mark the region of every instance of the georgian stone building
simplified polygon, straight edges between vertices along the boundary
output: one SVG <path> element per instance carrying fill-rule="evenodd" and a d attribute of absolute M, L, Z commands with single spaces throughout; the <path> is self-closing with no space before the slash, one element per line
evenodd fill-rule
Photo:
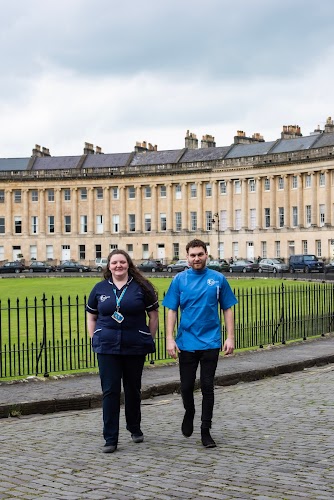
<path fill-rule="evenodd" d="M 266 143 L 259 133 L 249 137 L 239 130 L 231 146 L 217 147 L 213 136 L 203 135 L 200 148 L 195 134 L 187 132 L 184 149 L 161 151 L 151 144 L 137 143 L 134 152 L 103 154 L 100 148 L 86 143 L 83 155 L 52 157 L 48 149 L 36 146 L 31 157 L 0 159 L 0 261 L 19 258 L 60 261 L 70 259 L 91 263 L 95 258 L 107 256 L 110 250 L 117 247 L 127 250 L 136 262 L 150 257 L 163 259 L 167 262 L 174 258 L 184 258 L 186 242 L 197 236 L 207 242 L 212 257 L 285 257 L 297 253 L 313 253 L 325 259 L 334 258 L 334 124 L 329 117 L 324 130 L 317 129 L 310 136 L 302 136 L 299 126 L 284 126 L 280 139 Z"/>

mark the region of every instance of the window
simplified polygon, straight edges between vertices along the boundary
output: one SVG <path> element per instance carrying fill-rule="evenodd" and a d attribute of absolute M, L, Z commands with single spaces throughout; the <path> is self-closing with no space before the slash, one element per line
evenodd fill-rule
<path fill-rule="evenodd" d="M 22 199 L 21 201 L 21 190 L 14 190 L 14 202 L 17 203 L 21 203 Z"/>
<path fill-rule="evenodd" d="M 311 205 L 306 205 L 305 220 L 306 226 L 310 226 L 311 224 Z"/>
<path fill-rule="evenodd" d="M 119 188 L 117 187 L 113 187 L 111 188 L 112 194 L 112 199 L 117 200 L 119 199 Z"/>
<path fill-rule="evenodd" d="M 227 210 L 222 210 L 221 213 L 220 220 L 221 230 L 224 231 L 227 229 Z"/>
<path fill-rule="evenodd" d="M 190 230 L 192 231 L 196 231 L 197 229 L 197 212 L 192 211 L 191 213 L 190 211 Z"/>
<path fill-rule="evenodd" d="M 298 185 L 298 179 L 296 175 L 295 175 L 293 176 L 292 177 L 292 189 L 297 189 Z"/>
<path fill-rule="evenodd" d="M 298 225 L 298 208 L 297 206 L 293 206 L 292 209 L 292 225 L 293 227 L 297 227 Z"/>
<path fill-rule="evenodd" d="M 54 233 L 55 231 L 55 219 L 53 215 L 52 216 L 48 216 L 48 233 Z"/>
<path fill-rule="evenodd" d="M 15 218 L 14 216 L 14 225 L 15 231 L 14 229 L 15 234 L 21 234 L 22 232 L 22 221 L 20 216 L 16 216 Z"/>
<path fill-rule="evenodd" d="M 264 209 L 265 221 L 265 228 L 269 228 L 270 226 L 270 208 L 266 208 Z"/>
<path fill-rule="evenodd" d="M 280 228 L 284 227 L 284 207 L 279 207 L 278 211 L 279 221 L 279 226 Z"/>
<path fill-rule="evenodd" d="M 206 211 L 205 214 L 205 230 L 208 231 L 212 230 L 212 211 Z"/>
<path fill-rule="evenodd" d="M 38 217 L 36 216 L 32 216 L 31 219 L 31 233 L 34 234 L 38 234 Z"/>
<path fill-rule="evenodd" d="M 162 198 L 166 198 L 167 194 L 167 189 L 165 185 L 161 185 L 163 186 L 160 186 L 160 197 Z"/>
<path fill-rule="evenodd" d="M 55 189 L 48 189 L 47 193 L 48 199 L 49 202 L 53 202 L 55 201 L 54 190 Z"/>
<path fill-rule="evenodd" d="M 283 190 L 284 188 L 284 179 L 283 177 L 279 177 L 278 180 L 278 188 L 279 190 Z"/>
<path fill-rule="evenodd" d="M 325 223 L 325 206 L 324 204 L 320 204 L 319 207 L 319 223 L 320 227 L 323 227 Z"/>
<path fill-rule="evenodd" d="M 218 190 L 220 190 L 220 194 L 222 195 L 226 195 L 227 193 L 227 185 L 226 181 L 221 181 L 219 184 L 220 189 Z"/>
<path fill-rule="evenodd" d="M 142 258 L 144 259 L 148 259 L 149 257 L 149 245 L 147 244 L 142 244 Z"/>
<path fill-rule="evenodd" d="M 71 231 L 71 216 L 69 215 L 65 215 L 64 218 L 64 232 L 66 233 L 70 233 Z"/>
<path fill-rule="evenodd" d="M 197 196 L 197 188 L 196 184 L 191 184 L 190 187 L 190 197 L 192 198 L 196 198 Z"/>
<path fill-rule="evenodd" d="M 144 189 L 144 197 L 148 199 L 151 198 L 151 186 L 145 186 Z"/>
<path fill-rule="evenodd" d="M 128 189 L 128 198 L 131 199 L 135 199 L 136 196 L 134 195 L 136 194 L 135 191 L 135 187 L 133 186 L 129 186 Z"/>
<path fill-rule="evenodd" d="M 53 245 L 46 245 L 46 256 L 47 260 L 53 260 L 54 256 Z"/>
<path fill-rule="evenodd" d="M 178 185 L 175 185 L 175 198 L 177 199 L 181 199 L 182 197 L 182 189 L 180 184 L 176 184 Z"/>
<path fill-rule="evenodd" d="M 160 230 L 162 231 L 166 231 L 167 227 L 166 222 L 166 214 L 164 213 L 160 213 Z"/>
<path fill-rule="evenodd" d="M 97 215 L 96 218 L 96 233 L 99 234 L 103 234 L 104 230 L 103 225 L 103 215 Z"/>
<path fill-rule="evenodd" d="M 253 231 L 256 227 L 256 209 L 250 209 L 250 229 L 253 229 Z"/>
<path fill-rule="evenodd" d="M 325 173 L 323 173 L 321 172 L 319 176 L 319 185 L 320 187 L 324 187 L 325 185 Z"/>
<path fill-rule="evenodd" d="M 64 188 L 64 201 L 70 201 L 71 199 L 71 190 L 66 188 L 65 190 Z"/>
<path fill-rule="evenodd" d="M 305 186 L 306 188 L 310 188 L 312 183 L 311 182 L 311 175 L 307 174 L 305 177 Z"/>
<path fill-rule="evenodd" d="M 206 196 L 207 198 L 212 197 L 212 184 L 210 183 L 206 183 L 205 186 L 205 190 Z"/>
<path fill-rule="evenodd" d="M 239 247 L 238 242 L 233 242 L 232 245 L 232 253 L 233 257 L 238 258 L 239 254 Z"/>
<path fill-rule="evenodd" d="M 79 260 L 84 260 L 86 258 L 86 254 L 85 245 L 79 245 Z"/>
<path fill-rule="evenodd" d="M 129 254 L 132 259 L 133 257 L 133 244 L 127 244 L 126 246 L 126 250 L 128 254 Z"/>
<path fill-rule="evenodd" d="M 280 258 L 281 256 L 281 242 L 279 241 L 275 241 L 275 256 L 276 258 Z"/>
<path fill-rule="evenodd" d="M 113 250 L 118 249 L 118 245 L 116 244 L 110 244 L 110 252 Z"/>
<path fill-rule="evenodd" d="M 38 202 L 38 190 L 32 190 L 31 193 L 31 201 L 34 202 Z"/>
<path fill-rule="evenodd" d="M 103 200 L 103 188 L 101 187 L 97 187 L 96 190 L 96 199 L 99 200 Z"/>
<path fill-rule="evenodd" d="M 95 258 L 97 259 L 101 259 L 102 257 L 102 249 L 101 244 L 96 244 L 95 247 Z"/>
<path fill-rule="evenodd" d="M 270 191 L 270 180 L 269 178 L 265 178 L 264 183 L 264 190 L 266 191 Z"/>
<path fill-rule="evenodd" d="M 0 234 L 5 234 L 5 219 L 4 217 L 0 217 Z"/>
<path fill-rule="evenodd" d="M 80 234 L 84 234 L 88 232 L 88 216 L 86 215 L 81 215 L 80 218 Z"/>
<path fill-rule="evenodd" d="M 130 214 L 128 215 L 129 225 L 129 230 L 130 232 L 134 232 L 136 229 L 136 215 L 134 214 Z"/>
<path fill-rule="evenodd" d="M 5 201 L 5 192 L 2 188 L 0 191 L 0 203 L 4 203 Z"/>
<path fill-rule="evenodd" d="M 267 258 L 267 242 L 265 241 L 261 241 L 261 254 L 263 258 Z"/>
<path fill-rule="evenodd" d="M 241 228 L 241 211 L 242 210 L 238 209 L 236 210 L 235 211 L 235 221 L 234 226 L 236 230 L 240 230 Z"/>
<path fill-rule="evenodd" d="M 316 253 L 317 257 L 321 257 L 322 255 L 322 253 L 321 240 L 316 240 Z"/>
<path fill-rule="evenodd" d="M 234 183 L 234 190 L 235 194 L 241 194 L 241 181 L 239 180 L 235 180 Z"/>
<path fill-rule="evenodd" d="M 179 250 L 179 243 L 173 243 L 173 259 L 179 259 L 180 255 Z"/>
<path fill-rule="evenodd" d="M 175 230 L 177 231 L 181 231 L 182 227 L 182 217 L 181 212 L 175 212 Z"/>
<path fill-rule="evenodd" d="M 250 179 L 249 182 L 249 191 L 251 192 L 255 192 L 256 190 L 256 188 L 255 179 Z"/>
<path fill-rule="evenodd" d="M 35 245 L 30 245 L 30 260 L 36 260 L 37 258 L 37 246 Z"/>
<path fill-rule="evenodd" d="M 144 230 L 147 231 L 151 231 L 151 214 L 144 214 Z"/>
<path fill-rule="evenodd" d="M 80 198 L 82 201 L 86 201 L 88 197 L 87 190 L 87 188 L 81 188 L 80 191 Z"/>
<path fill-rule="evenodd" d="M 119 215 L 117 214 L 112 216 L 112 232 L 114 233 L 118 233 L 119 231 Z"/>
<path fill-rule="evenodd" d="M 302 252 L 304 255 L 308 253 L 308 244 L 307 240 L 302 240 Z"/>

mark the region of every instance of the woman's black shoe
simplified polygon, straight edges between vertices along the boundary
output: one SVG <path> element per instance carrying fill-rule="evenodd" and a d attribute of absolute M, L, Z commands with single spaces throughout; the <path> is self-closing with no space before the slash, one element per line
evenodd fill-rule
<path fill-rule="evenodd" d="M 183 421 L 181 427 L 182 434 L 186 437 L 190 437 L 193 433 L 193 426 L 194 414 L 189 414 L 191 413 L 186 412 L 184 416 Z"/>
<path fill-rule="evenodd" d="M 216 447 L 216 444 L 212 437 L 211 437 L 209 429 L 201 429 L 201 437 L 202 443 L 205 448 L 212 448 Z"/>
<path fill-rule="evenodd" d="M 116 451 L 117 447 L 117 445 L 106 445 L 108 444 L 104 445 L 103 449 L 102 450 L 103 453 L 112 453 Z"/>

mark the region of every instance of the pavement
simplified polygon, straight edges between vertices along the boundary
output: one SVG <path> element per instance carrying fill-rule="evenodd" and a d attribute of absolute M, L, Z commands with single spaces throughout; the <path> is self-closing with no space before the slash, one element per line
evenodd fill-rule
<path fill-rule="evenodd" d="M 101 392 L 99 375 L 95 374 L 58 376 L 45 378 L 41 377 L 31 377 L 11 382 L 0 382 L 0 418 L 18 415 L 26 415 L 39 413 L 44 414 L 65 411 L 97 408 L 101 406 Z M 248 351 L 230 356 L 221 356 L 216 373 L 216 386 L 222 386 L 232 385 L 242 382 L 258 380 L 262 378 L 300 370 L 316 365 L 334 363 L 334 336 L 326 336 L 319 339 L 293 343 L 288 345 L 278 345 L 263 349 Z M 173 361 L 164 365 L 148 365 L 144 370 L 142 381 L 142 399 L 179 392 L 179 375 L 178 364 Z"/>
<path fill-rule="evenodd" d="M 117 451 L 109 455 L 103 454 L 102 419 L 99 396 L 100 390 L 98 376 L 91 375 L 0 384 L 0 398 L 2 410 L 11 406 L 11 416 L 0 420 L 0 499 L 39 500 L 271 500 L 334 500 L 334 337 L 326 338 L 235 355 L 219 360 L 212 434 L 217 444 L 216 448 L 204 449 L 200 440 L 200 391 L 195 392 L 196 411 L 194 433 L 190 438 L 182 437 L 180 427 L 183 416 L 182 400 L 178 392 L 178 367 L 174 364 L 163 367 L 154 366 L 145 369 L 143 379 L 142 426 L 145 438 L 143 443 L 135 444 L 126 430 L 123 406 L 120 418 L 120 437 Z"/>

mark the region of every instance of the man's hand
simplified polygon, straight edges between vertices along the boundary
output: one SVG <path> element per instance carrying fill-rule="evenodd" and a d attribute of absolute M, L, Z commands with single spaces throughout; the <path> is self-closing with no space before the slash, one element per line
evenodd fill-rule
<path fill-rule="evenodd" d="M 233 354 L 234 348 L 234 339 L 227 338 L 224 343 L 223 350 L 224 351 L 226 355 Z"/>
<path fill-rule="evenodd" d="M 172 357 L 175 359 L 177 358 L 177 353 L 181 352 L 180 351 L 177 346 L 174 339 L 167 339 L 166 341 L 167 353 Z"/>

